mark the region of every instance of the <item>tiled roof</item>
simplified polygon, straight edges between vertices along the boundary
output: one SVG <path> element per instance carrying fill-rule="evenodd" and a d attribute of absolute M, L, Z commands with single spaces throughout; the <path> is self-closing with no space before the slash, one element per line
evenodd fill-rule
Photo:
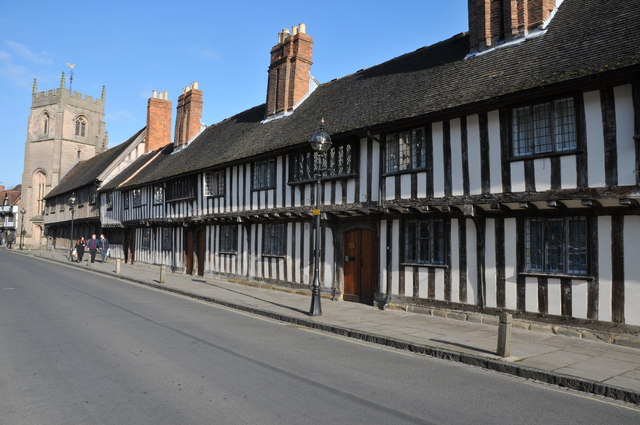
<path fill-rule="evenodd" d="M 149 161 L 156 159 L 153 157 L 161 151 L 167 154 L 171 153 L 173 150 L 173 145 L 171 144 L 148 153 L 142 155 L 115 177 L 100 188 L 100 191 L 107 191 L 115 189 L 129 178 Z M 156 164 L 154 160 L 153 167 Z"/>
<path fill-rule="evenodd" d="M 10 205 L 14 205 L 20 200 L 21 194 L 21 190 L 14 188 L 15 189 L 1 190 L 0 193 L 0 204 L 1 206 L 4 201 L 5 197 L 6 197 L 9 204 Z"/>
<path fill-rule="evenodd" d="M 381 64 L 321 85 L 289 116 L 264 123 L 265 105 L 257 106 L 209 127 L 186 148 L 171 155 L 163 154 L 154 163 L 127 182 L 125 186 L 141 185 L 251 157 L 302 144 L 318 129 L 320 118 L 325 117 L 327 131 L 337 138 L 387 123 L 441 115 L 446 112 L 501 99 L 528 90 L 553 86 L 614 71 L 637 70 L 640 66 L 640 32 L 639 28 L 640 2 L 624 0 L 566 0 L 562 4 L 544 35 L 469 58 L 469 34 L 460 34 L 440 43 L 414 51 Z"/>
<path fill-rule="evenodd" d="M 45 196 L 45 200 L 51 198 L 60 194 L 67 193 L 94 182 L 107 167 L 146 129 L 144 127 L 132 136 L 127 141 L 108 150 L 94 157 L 87 160 L 81 161 L 72 168 L 63 178 L 58 185 Z"/>

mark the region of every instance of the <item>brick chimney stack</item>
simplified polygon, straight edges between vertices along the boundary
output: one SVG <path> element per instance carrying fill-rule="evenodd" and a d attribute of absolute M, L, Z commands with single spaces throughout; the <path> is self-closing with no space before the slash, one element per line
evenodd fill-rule
<path fill-rule="evenodd" d="M 174 144 L 177 146 L 185 144 L 199 134 L 201 128 L 201 124 L 203 100 L 203 96 L 202 92 L 198 87 L 198 82 L 194 82 L 189 86 L 185 87 L 178 99 L 177 111 L 174 138 Z"/>
<path fill-rule="evenodd" d="M 172 108 L 171 103 L 168 99 L 168 93 L 166 90 L 164 93 L 153 90 L 152 97 L 148 99 L 147 120 L 147 136 L 145 142 L 145 152 L 150 152 L 171 143 L 171 118 Z"/>
<path fill-rule="evenodd" d="M 293 27 L 291 32 L 287 29 L 282 30 L 278 35 L 278 43 L 271 50 L 271 60 L 268 75 L 269 73 L 267 100 L 267 116 L 292 110 L 295 105 L 302 100 L 309 91 L 310 83 L 310 70 L 312 63 L 312 54 L 313 38 L 306 33 L 306 24 L 300 24 Z"/>
<path fill-rule="evenodd" d="M 530 31 L 540 27 L 553 11 L 556 5 L 556 0 L 468 0 L 469 27 L 470 39 L 470 48 L 472 52 L 482 51 L 493 47 L 506 40 L 524 36 Z"/>

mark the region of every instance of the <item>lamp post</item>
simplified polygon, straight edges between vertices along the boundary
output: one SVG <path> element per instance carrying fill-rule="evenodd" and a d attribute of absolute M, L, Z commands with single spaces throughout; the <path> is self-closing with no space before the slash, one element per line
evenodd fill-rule
<path fill-rule="evenodd" d="M 23 206 L 20 211 L 21 217 L 21 223 L 20 242 L 20 250 L 23 250 L 24 246 L 24 242 L 23 244 L 25 230 L 24 229 L 24 217 L 26 213 L 26 210 Z"/>
<path fill-rule="evenodd" d="M 320 275 L 319 271 L 320 255 L 320 224 L 321 220 L 320 211 L 320 187 L 324 169 L 322 169 L 322 160 L 331 146 L 331 140 L 330 135 L 324 130 L 324 119 L 322 119 L 320 129 L 310 137 L 309 142 L 314 153 L 315 165 L 315 176 L 316 180 L 315 191 L 315 200 L 316 204 L 312 214 L 315 218 L 314 245 L 314 275 L 312 287 L 312 297 L 309 316 L 318 316 L 322 315 L 320 292 Z"/>
<path fill-rule="evenodd" d="M 77 198 L 75 197 L 75 193 L 72 193 L 71 197 L 68 199 L 68 203 L 71 213 L 71 222 L 70 243 L 69 260 L 73 262 L 73 234 L 74 220 L 75 206 L 77 202 Z"/>

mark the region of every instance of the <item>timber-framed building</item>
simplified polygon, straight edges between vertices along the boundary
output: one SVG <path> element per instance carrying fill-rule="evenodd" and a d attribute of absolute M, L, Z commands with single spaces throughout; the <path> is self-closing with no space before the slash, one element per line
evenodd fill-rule
<path fill-rule="evenodd" d="M 190 274 L 221 274 L 308 289 L 312 278 L 312 220 L 314 164 L 307 141 L 323 117 L 334 143 L 322 167 L 329 170 L 322 184 L 321 279 L 324 291 L 351 301 L 450 306 L 488 311 L 509 310 L 520 314 L 640 326 L 640 257 L 637 248 L 640 237 L 640 58 L 639 3 L 626 1 L 527 1 L 469 0 L 470 31 L 339 79 L 319 85 L 310 75 L 313 41 L 303 25 L 280 33 L 271 54 L 267 102 L 199 131 L 202 95 L 197 86 L 187 87 L 179 100 L 175 142 L 151 150 L 99 189 L 100 220 L 118 254 L 129 261 L 167 265 Z"/>

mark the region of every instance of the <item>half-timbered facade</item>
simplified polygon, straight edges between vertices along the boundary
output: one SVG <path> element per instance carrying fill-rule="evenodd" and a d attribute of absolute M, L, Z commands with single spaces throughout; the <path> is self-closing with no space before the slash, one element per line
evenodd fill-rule
<path fill-rule="evenodd" d="M 128 261 L 161 264 L 192 274 L 220 274 L 309 289 L 313 271 L 312 208 L 315 204 L 315 168 L 322 169 L 321 291 L 353 301 L 444 306 L 488 311 L 507 310 L 527 315 L 640 325 L 640 313 L 632 306 L 640 300 L 639 259 L 635 246 L 640 237 L 640 31 L 636 30 L 640 7 L 634 2 L 559 1 L 530 2 L 530 14 L 519 13 L 523 2 L 470 1 L 470 31 L 323 85 L 294 75 L 286 83 L 280 77 L 310 70 L 292 63 L 310 64 L 312 40 L 303 25 L 281 33 L 270 57 L 268 101 L 142 157 L 100 190 L 102 226 L 118 230 L 121 237 L 114 241 Z M 334 145 L 320 164 L 315 161 L 307 141 L 324 117 Z M 498 18 L 486 13 L 500 2 Z"/>

